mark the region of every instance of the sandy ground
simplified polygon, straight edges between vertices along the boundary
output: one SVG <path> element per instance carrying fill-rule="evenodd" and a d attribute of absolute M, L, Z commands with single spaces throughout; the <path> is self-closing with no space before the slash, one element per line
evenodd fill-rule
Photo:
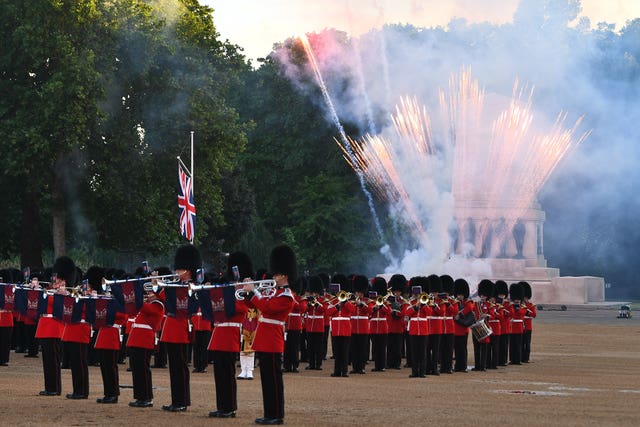
<path fill-rule="evenodd" d="M 460 373 L 422 379 L 408 378 L 409 369 L 331 379 L 332 359 L 325 362 L 323 371 L 302 371 L 297 374 L 285 374 L 286 417 L 285 424 L 294 426 L 425 425 L 448 426 L 474 425 L 479 426 L 535 425 L 572 426 L 640 426 L 640 318 L 616 319 L 617 310 L 541 311 L 534 325 L 531 364 L 505 367 L 495 371 Z M 21 354 L 12 354 L 9 367 L 0 367 L 0 391 L 4 408 L 0 413 L 1 425 L 201 425 L 254 425 L 254 418 L 262 416 L 260 380 L 238 382 L 239 411 L 235 420 L 208 419 L 208 411 L 216 409 L 212 369 L 205 373 L 191 375 L 192 405 L 186 413 L 164 413 L 161 406 L 170 402 L 168 369 L 153 369 L 155 392 L 154 407 L 145 409 L 130 408 L 126 405 L 132 398 L 132 388 L 122 388 L 119 404 L 99 405 L 94 400 L 103 395 L 99 367 L 90 367 L 91 394 L 89 400 L 73 401 L 65 399 L 64 394 L 71 392 L 70 370 L 63 370 L 63 396 L 43 397 L 37 395 L 43 387 L 41 359 L 24 358 Z M 131 376 L 121 364 L 121 385 L 131 385 Z"/>

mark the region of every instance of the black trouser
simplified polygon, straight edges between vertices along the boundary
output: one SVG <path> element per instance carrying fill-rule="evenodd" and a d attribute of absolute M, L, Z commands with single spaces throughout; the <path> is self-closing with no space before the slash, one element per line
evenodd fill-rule
<path fill-rule="evenodd" d="M 171 390 L 171 404 L 175 406 L 190 406 L 190 380 L 189 371 L 187 363 L 187 344 L 175 343 L 167 343 L 167 349 L 169 365 Z"/>
<path fill-rule="evenodd" d="M 154 350 L 134 347 L 127 347 L 130 360 L 133 385 L 133 393 L 134 399 L 144 401 L 153 399 L 153 395 L 152 376 L 150 366 L 150 359 L 153 351 Z"/>
<path fill-rule="evenodd" d="M 259 360 L 259 364 L 262 390 L 264 418 L 273 419 L 280 419 L 284 418 L 285 412 L 284 391 L 284 387 L 282 371 L 282 353 L 277 353 L 257 352 L 257 356 Z"/>
<path fill-rule="evenodd" d="M 426 350 L 427 348 L 428 336 L 424 335 L 410 335 L 411 360 L 412 376 L 415 377 L 423 376 L 426 374 L 427 360 L 427 354 Z"/>
<path fill-rule="evenodd" d="M 530 358 L 532 330 L 525 330 L 524 333 L 523 337 L 522 350 L 522 362 L 528 363 Z"/>
<path fill-rule="evenodd" d="M 509 340 L 510 334 L 502 334 L 500 337 L 500 345 L 499 362 L 499 366 L 507 366 L 509 347 Z"/>
<path fill-rule="evenodd" d="M 120 363 L 124 364 L 125 362 L 126 356 L 127 358 L 129 348 L 125 346 L 128 340 L 129 334 L 123 333 L 126 329 L 123 325 L 122 330 L 123 334 L 123 338 L 121 344 L 121 348 L 119 352 L 119 363 Z M 130 362 L 129 365 L 132 369 L 132 366 Z"/>
<path fill-rule="evenodd" d="M 406 366 L 411 366 L 412 364 L 412 353 L 411 348 L 410 337 L 409 332 L 405 330 L 403 333 L 403 341 L 401 347 L 401 358 L 406 358 Z"/>
<path fill-rule="evenodd" d="M 205 330 L 199 330 L 195 332 L 195 342 L 193 348 L 193 363 L 195 371 L 202 371 L 206 370 L 208 363 L 209 357 L 207 348 L 210 340 L 212 332 Z"/>
<path fill-rule="evenodd" d="M 316 369 L 322 367 L 323 355 L 323 350 L 322 348 L 324 332 L 307 332 L 308 350 L 308 357 L 309 367 L 312 369 Z"/>
<path fill-rule="evenodd" d="M 491 335 L 487 353 L 487 368 L 496 369 L 498 365 L 499 360 L 500 348 L 501 335 Z"/>
<path fill-rule="evenodd" d="M 433 334 L 429 336 L 427 344 L 427 374 L 434 374 L 434 375 L 439 373 L 439 368 L 438 368 L 440 352 L 440 343 L 442 334 Z"/>
<path fill-rule="evenodd" d="M 166 343 L 162 342 L 158 342 L 157 348 L 154 352 L 154 368 L 165 368 L 167 364 L 167 348 Z"/>
<path fill-rule="evenodd" d="M 300 347 L 301 331 L 297 330 L 288 330 L 286 334 L 285 346 L 284 351 L 284 370 L 287 371 L 297 370 L 299 366 L 300 358 Z"/>
<path fill-rule="evenodd" d="M 218 411 L 231 412 L 237 410 L 237 385 L 235 373 L 236 371 L 236 361 L 238 353 L 234 352 L 220 351 L 212 351 L 213 361 L 213 366 L 216 395 L 216 406 Z"/>
<path fill-rule="evenodd" d="M 509 349 L 509 356 L 511 364 L 521 364 L 522 347 L 523 333 L 518 334 L 511 334 L 509 341 L 510 348 Z"/>
<path fill-rule="evenodd" d="M 351 350 L 351 356 L 352 370 L 356 372 L 360 372 L 364 371 L 368 357 L 369 351 L 369 334 L 352 334 L 350 346 Z"/>
<path fill-rule="evenodd" d="M 468 342 L 468 333 L 461 336 L 455 336 L 454 339 L 455 361 L 455 372 L 462 372 L 467 370 L 467 364 L 468 352 L 467 348 Z"/>
<path fill-rule="evenodd" d="M 387 356 L 387 341 L 388 339 L 387 334 L 371 334 L 372 344 L 372 348 L 375 370 L 381 370 L 386 368 Z"/>
<path fill-rule="evenodd" d="M 38 355 L 39 351 L 39 344 L 35 337 L 36 330 L 37 328 L 37 324 L 28 324 L 24 323 L 24 335 L 23 339 L 26 346 L 26 350 L 28 355 L 34 357 Z"/>
<path fill-rule="evenodd" d="M 119 389 L 118 357 L 119 350 L 95 349 L 96 353 L 100 361 L 100 368 L 102 377 L 104 394 L 105 397 L 115 397 L 120 394 Z"/>
<path fill-rule="evenodd" d="M 441 372 L 450 373 L 453 368 L 453 355 L 454 337 L 453 333 L 442 335 L 442 339 L 440 347 L 440 368 Z"/>
<path fill-rule="evenodd" d="M 12 334 L 14 327 L 0 327 L 0 363 L 5 364 L 9 362 L 9 358 L 11 349 L 11 340 Z"/>
<path fill-rule="evenodd" d="M 14 324 L 11 333 L 10 344 L 11 342 L 11 349 L 15 349 L 16 353 L 23 353 L 26 349 L 24 326 L 25 325 L 23 321 L 14 320 Z"/>
<path fill-rule="evenodd" d="M 475 365 L 473 369 L 477 371 L 483 371 L 485 370 L 487 355 L 487 343 L 482 343 L 477 341 L 475 337 L 472 337 L 473 344 L 474 348 L 474 365 Z"/>
<path fill-rule="evenodd" d="M 303 329 L 301 332 L 300 345 L 300 361 L 303 362 L 308 362 L 308 336 L 306 330 Z"/>
<path fill-rule="evenodd" d="M 61 376 L 60 353 L 61 342 L 60 338 L 44 338 L 40 340 L 42 347 L 42 355 L 45 389 L 48 392 L 52 392 L 61 393 Z"/>
<path fill-rule="evenodd" d="M 87 359 L 88 365 L 93 366 L 97 366 L 100 362 L 100 357 L 94 347 L 95 347 L 95 343 L 97 338 L 98 333 L 93 333 L 95 334 L 92 334 L 88 348 Z"/>
<path fill-rule="evenodd" d="M 330 333 L 330 328 L 328 325 L 324 327 L 324 330 L 322 344 L 322 359 L 326 361 L 328 349 L 328 345 Z"/>
<path fill-rule="evenodd" d="M 333 342 L 334 370 L 334 375 L 347 375 L 348 373 L 349 352 L 351 336 L 332 336 Z"/>
<path fill-rule="evenodd" d="M 68 357 L 71 372 L 73 388 L 73 395 L 88 396 L 89 392 L 88 364 L 87 360 L 88 352 L 88 344 L 75 342 L 64 342 L 64 350 Z"/>
<path fill-rule="evenodd" d="M 389 333 L 388 336 L 387 359 L 387 363 L 389 368 L 401 368 L 401 359 L 403 340 L 403 333 Z"/>

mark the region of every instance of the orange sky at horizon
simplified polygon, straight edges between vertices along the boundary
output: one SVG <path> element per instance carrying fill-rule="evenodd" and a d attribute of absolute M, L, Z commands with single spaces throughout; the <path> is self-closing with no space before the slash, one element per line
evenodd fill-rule
<path fill-rule="evenodd" d="M 271 51 L 273 44 L 302 33 L 319 32 L 326 28 L 335 28 L 356 36 L 388 23 L 408 23 L 423 27 L 446 26 L 453 17 L 464 18 L 470 22 L 481 22 L 502 23 L 511 22 L 519 0 L 326 0 L 320 1 L 286 0 L 200 0 L 200 2 L 214 8 L 214 23 L 223 40 L 227 40 L 244 48 L 245 55 L 255 63 L 256 58 L 265 56 Z M 590 19 L 592 29 L 599 22 L 616 23 L 616 29 L 622 28 L 627 20 L 640 18 L 640 0 L 582 0 L 582 15 Z"/>

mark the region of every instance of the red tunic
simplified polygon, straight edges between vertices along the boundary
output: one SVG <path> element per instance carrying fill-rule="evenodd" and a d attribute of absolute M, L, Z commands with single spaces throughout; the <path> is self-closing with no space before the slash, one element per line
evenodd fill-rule
<path fill-rule="evenodd" d="M 502 312 L 501 325 L 501 334 L 511 334 L 511 323 L 510 321 L 513 314 L 513 308 L 509 301 L 504 301 L 498 309 Z"/>
<path fill-rule="evenodd" d="M 64 323 L 58 320 L 53 317 L 53 309 L 54 295 L 47 295 L 47 312 L 40 317 L 36 331 L 35 338 L 61 338 L 64 330 Z"/>
<path fill-rule="evenodd" d="M 444 303 L 440 298 L 437 298 L 435 305 L 432 308 L 433 314 L 429 318 L 429 325 L 430 335 L 438 335 L 444 333 L 444 315 L 446 311 L 446 307 Z"/>
<path fill-rule="evenodd" d="M 161 301 L 156 300 L 152 302 L 143 304 L 136 317 L 127 341 L 127 347 L 145 348 L 153 350 L 155 346 L 155 342 L 156 332 L 161 326 L 164 314 L 164 306 Z"/>
<path fill-rule="evenodd" d="M 128 316 L 124 313 L 118 312 L 116 315 L 114 325 L 109 325 L 101 326 L 98 331 L 94 347 L 95 349 L 112 350 L 120 350 L 121 346 L 121 325 L 127 322 Z"/>
<path fill-rule="evenodd" d="M 362 334 L 364 335 L 369 334 L 369 316 L 371 312 L 371 308 L 366 303 L 361 301 L 361 302 L 353 304 L 354 307 L 354 311 L 351 315 L 351 334 Z"/>
<path fill-rule="evenodd" d="M 490 319 L 492 315 L 492 309 L 488 302 L 483 302 L 479 301 L 474 304 L 474 311 L 476 315 L 476 320 L 477 318 L 479 322 L 483 318 L 483 314 L 490 316 L 485 318 L 485 323 L 487 323 Z M 490 336 L 488 336 L 479 341 L 482 343 L 488 343 L 490 340 Z"/>
<path fill-rule="evenodd" d="M 393 303 L 391 306 L 391 310 L 387 320 L 388 324 L 389 333 L 394 334 L 403 334 L 407 327 L 403 313 L 405 308 L 408 304 L 405 302 L 401 302 L 399 309 L 395 310 L 393 308 Z"/>
<path fill-rule="evenodd" d="M 324 322 L 325 314 L 325 307 L 321 298 L 318 298 L 318 303 L 314 305 L 308 303 L 307 306 L 304 324 L 304 329 L 308 332 L 317 333 L 324 332 L 325 320 Z"/>
<path fill-rule="evenodd" d="M 526 307 L 519 305 L 519 308 L 516 309 L 514 304 L 513 307 L 513 316 L 511 320 L 511 334 L 522 334 L 524 331 L 524 318 L 527 310 Z"/>
<path fill-rule="evenodd" d="M 537 309 L 535 304 L 531 303 L 523 303 L 527 310 L 524 319 L 524 327 L 525 331 L 531 331 L 532 329 L 532 319 L 536 317 L 537 315 Z"/>
<path fill-rule="evenodd" d="M 389 331 L 388 320 L 391 310 L 386 303 L 380 306 L 376 305 L 374 301 L 370 303 L 371 314 L 369 326 L 369 333 L 377 335 L 387 335 Z"/>
<path fill-rule="evenodd" d="M 417 303 L 413 305 L 406 305 L 404 311 L 404 315 L 409 317 L 408 331 L 409 335 L 418 336 L 426 336 L 430 334 L 430 323 L 429 319 L 434 309 L 428 305 L 422 305 Z"/>
<path fill-rule="evenodd" d="M 331 336 L 351 336 L 351 321 L 350 316 L 354 313 L 355 309 L 353 305 L 348 301 L 329 307 L 328 314 L 331 319 Z"/>
<path fill-rule="evenodd" d="M 300 297 L 297 294 L 294 298 L 295 303 L 292 312 L 288 316 L 286 323 L 286 330 L 298 331 L 302 331 L 303 327 L 303 322 L 302 318 L 303 314 L 306 310 L 307 306 L 307 302 Z"/>
<path fill-rule="evenodd" d="M 487 324 L 492 331 L 492 336 L 498 336 L 502 335 L 501 329 L 501 321 L 504 315 L 503 309 L 501 310 L 499 305 L 494 305 L 492 308 L 492 315 L 490 319 L 487 319 Z"/>
<path fill-rule="evenodd" d="M 285 322 L 294 305 L 294 297 L 289 288 L 277 288 L 275 295 L 271 297 L 263 297 L 259 293 L 255 293 L 253 297 L 247 302 L 248 306 L 258 309 L 261 314 L 252 348 L 256 351 L 260 352 L 279 353 L 284 353 L 284 332 Z"/>
<path fill-rule="evenodd" d="M 444 315 L 444 334 L 454 334 L 455 332 L 454 318 L 458 311 L 458 307 L 457 303 L 451 301 L 451 300 L 447 299 L 447 303 L 445 305 L 446 309 Z"/>
<path fill-rule="evenodd" d="M 233 352 L 237 353 L 240 352 L 240 346 L 241 330 L 242 324 L 247 315 L 248 309 L 247 305 L 242 301 L 235 301 L 235 314 L 230 317 L 224 316 L 224 320 L 216 323 L 208 346 L 208 350 L 217 351 Z"/>
<path fill-rule="evenodd" d="M 462 315 L 466 315 L 474 310 L 474 305 L 473 301 L 467 299 L 457 304 L 458 308 L 458 312 Z M 467 335 L 469 331 L 469 327 L 466 327 L 454 321 L 454 336 L 463 336 Z"/>
<path fill-rule="evenodd" d="M 193 326 L 193 331 L 211 331 L 212 329 L 211 321 L 208 320 L 202 316 L 202 312 L 200 310 L 191 317 L 191 322 Z"/>

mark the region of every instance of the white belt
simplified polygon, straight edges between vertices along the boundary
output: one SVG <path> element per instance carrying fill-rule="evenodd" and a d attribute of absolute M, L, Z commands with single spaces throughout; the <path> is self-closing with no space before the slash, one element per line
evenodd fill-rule
<path fill-rule="evenodd" d="M 430 319 L 428 318 L 423 318 L 417 317 L 419 318 L 410 318 L 409 321 L 427 321 Z"/>
<path fill-rule="evenodd" d="M 286 322 L 273 319 L 261 317 L 259 318 L 259 322 L 274 324 L 283 326 L 284 328 Z"/>
<path fill-rule="evenodd" d="M 236 327 L 240 328 L 242 325 L 241 323 L 237 322 L 223 322 L 215 325 L 215 327 Z"/>
<path fill-rule="evenodd" d="M 388 319 L 384 318 L 372 318 L 369 320 L 374 321 L 385 321 Z"/>
<path fill-rule="evenodd" d="M 53 318 L 53 314 L 45 314 L 41 315 L 41 317 L 49 318 Z"/>
<path fill-rule="evenodd" d="M 445 320 L 453 320 L 453 317 L 444 317 Z"/>
<path fill-rule="evenodd" d="M 367 320 L 369 319 L 368 316 L 351 316 L 351 319 L 360 320 Z"/>
<path fill-rule="evenodd" d="M 12 313 L 12 311 L 10 310 L 0 309 L 0 313 Z"/>
<path fill-rule="evenodd" d="M 289 313 L 289 316 L 294 316 L 298 317 L 302 315 L 299 313 Z"/>
<path fill-rule="evenodd" d="M 348 321 L 351 319 L 348 317 L 333 317 L 332 320 Z"/>
<path fill-rule="evenodd" d="M 496 322 L 500 323 L 500 320 L 498 319 L 492 319 L 488 321 L 491 322 Z"/>
<path fill-rule="evenodd" d="M 134 323 L 132 326 L 132 328 L 139 328 L 152 330 L 153 329 L 150 325 L 144 324 L 140 324 Z"/>
<path fill-rule="evenodd" d="M 316 315 L 310 315 L 306 317 L 308 318 L 306 319 L 324 319 L 324 316 Z"/>
<path fill-rule="evenodd" d="M 534 317 L 529 316 L 525 316 L 525 319 L 531 319 Z"/>
<path fill-rule="evenodd" d="M 135 322 L 135 318 L 129 318 L 128 317 L 127 322 Z"/>
<path fill-rule="evenodd" d="M 521 319 L 513 319 L 510 321 L 515 322 L 523 322 L 523 320 Z"/>

